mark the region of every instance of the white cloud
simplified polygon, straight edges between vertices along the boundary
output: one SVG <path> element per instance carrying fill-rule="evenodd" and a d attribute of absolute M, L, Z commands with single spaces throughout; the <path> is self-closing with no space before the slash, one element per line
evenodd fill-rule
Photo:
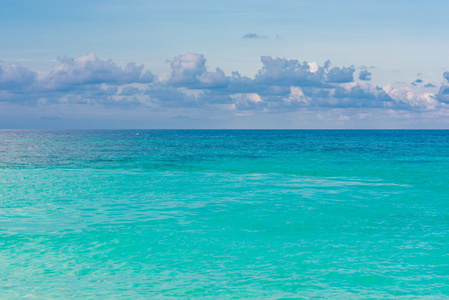
<path fill-rule="evenodd" d="M 5 64 L 0 62 L 0 90 L 14 90 L 19 88 L 23 88 L 25 86 L 30 86 L 36 81 L 37 77 L 36 73 L 28 69 L 17 64 Z"/>
<path fill-rule="evenodd" d="M 36 73 L 19 65 L 0 64 L 0 101 L 35 105 L 38 100 L 41 105 L 56 103 L 96 104 L 126 108 L 144 105 L 155 108 L 196 108 L 219 109 L 226 107 L 242 111 L 285 112 L 316 108 L 381 108 L 411 110 L 428 110 L 437 109 L 442 106 L 441 102 L 449 102 L 449 87 L 442 86 L 437 96 L 423 89 L 421 93 L 416 87 L 386 85 L 382 89 L 367 82 L 353 81 L 354 67 L 337 67 L 329 68 L 330 62 L 321 67 L 315 62 L 303 62 L 267 56 L 261 57 L 262 67 L 253 78 L 242 76 L 236 71 L 229 77 L 218 67 L 212 72 L 207 70 L 205 57 L 201 54 L 189 53 L 175 57 L 171 63 L 171 74 L 167 80 L 159 80 L 150 72 L 131 62 L 122 68 L 111 60 L 101 60 L 93 53 L 74 58 L 66 57 L 60 58 L 49 74 L 39 81 Z"/>
<path fill-rule="evenodd" d="M 425 109 L 434 109 L 438 105 L 438 101 L 435 99 L 435 95 L 432 93 L 423 93 L 419 94 L 411 89 L 410 87 L 394 87 L 391 85 L 387 85 L 382 88 L 384 89 L 389 96 L 397 102 L 406 104 L 415 107 L 421 107 Z"/>
<path fill-rule="evenodd" d="M 300 86 L 325 86 L 324 69 L 320 67 L 312 72 L 308 63 L 307 62 L 301 63 L 297 60 L 290 60 L 279 58 L 273 58 L 269 56 L 262 56 L 261 59 L 263 66 L 254 79 L 259 83 L 283 86 L 287 86 L 290 87 L 291 85 Z"/>
<path fill-rule="evenodd" d="M 215 88 L 224 87 L 228 84 L 229 80 L 221 69 L 217 68 L 215 72 L 207 72 L 205 64 L 206 61 L 203 55 L 191 53 L 186 54 L 181 56 L 177 56 L 171 63 L 172 73 L 169 82 L 175 86 L 181 86 L 200 89 L 209 88 Z"/>
<path fill-rule="evenodd" d="M 302 102 L 308 104 L 309 102 L 309 101 L 305 95 L 300 87 L 291 86 L 290 89 L 290 95 L 285 100 L 285 101 L 290 102 Z"/>
<path fill-rule="evenodd" d="M 319 65 L 315 62 L 308 62 L 310 72 L 315 73 L 319 70 Z"/>
<path fill-rule="evenodd" d="M 264 102 L 260 96 L 256 93 L 238 93 L 231 96 L 231 97 L 234 101 L 235 106 L 234 107 L 235 109 L 244 111 L 257 109 L 255 110 L 257 110 L 265 106 L 264 105 L 263 101 Z"/>
<path fill-rule="evenodd" d="M 104 61 L 99 59 L 95 54 L 91 53 L 77 58 L 64 57 L 59 59 L 59 64 L 55 65 L 50 73 L 42 82 L 44 87 L 51 90 L 56 89 L 72 89 L 78 86 L 92 85 L 104 83 L 114 85 L 120 85 L 132 83 L 151 83 L 154 79 L 154 75 L 148 71 L 143 73 L 143 66 L 138 66 L 134 63 L 129 63 L 123 68 L 119 67 L 111 60 Z"/>

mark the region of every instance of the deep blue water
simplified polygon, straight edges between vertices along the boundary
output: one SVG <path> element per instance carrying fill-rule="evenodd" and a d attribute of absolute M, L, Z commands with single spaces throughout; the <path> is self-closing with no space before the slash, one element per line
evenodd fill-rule
<path fill-rule="evenodd" d="M 0 130 L 0 298 L 106 298 L 110 299 L 199 298 L 221 299 L 238 298 L 274 299 L 283 298 L 449 298 L 449 131 L 281 130 L 137 130 L 48 131 Z"/>

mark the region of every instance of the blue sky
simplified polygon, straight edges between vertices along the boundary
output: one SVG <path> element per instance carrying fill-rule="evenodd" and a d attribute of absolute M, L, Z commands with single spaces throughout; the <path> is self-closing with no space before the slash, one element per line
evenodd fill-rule
<path fill-rule="evenodd" d="M 16 1 L 2 0 L 0 8 L 0 128 L 449 128 L 449 61 L 448 57 L 449 5 L 447 1 L 433 1 L 429 4 L 421 1 L 185 1 Z"/>

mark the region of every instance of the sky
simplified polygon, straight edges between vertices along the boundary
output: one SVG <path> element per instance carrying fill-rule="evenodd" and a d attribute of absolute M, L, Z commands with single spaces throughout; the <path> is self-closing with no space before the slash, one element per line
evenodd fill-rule
<path fill-rule="evenodd" d="M 177 0 L 157 1 L 121 1 L 1 0 L 0 6 L 0 129 L 142 128 L 257 129 L 414 129 L 449 128 L 449 41 L 449 2 L 440 0 L 428 2 L 411 0 L 313 0 L 181 1 Z"/>

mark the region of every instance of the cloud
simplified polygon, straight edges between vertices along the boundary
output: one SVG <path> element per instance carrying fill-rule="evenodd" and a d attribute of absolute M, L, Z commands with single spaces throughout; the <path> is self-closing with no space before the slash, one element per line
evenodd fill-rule
<path fill-rule="evenodd" d="M 138 89 L 126 85 L 133 84 L 149 84 L 158 78 L 149 71 L 144 71 L 143 67 L 131 62 L 122 67 L 119 66 L 111 60 L 102 60 L 92 53 L 75 58 L 67 57 L 58 58 L 58 62 L 44 78 L 39 80 L 36 73 L 19 65 L 12 65 L 0 64 L 0 101 L 7 101 L 21 104 L 34 105 L 38 103 L 104 103 L 109 102 L 113 103 L 122 101 L 127 96 L 138 94 Z M 118 93 L 120 87 L 121 93 Z"/>
<path fill-rule="evenodd" d="M 368 81 L 372 80 L 371 79 L 372 73 L 365 69 L 362 69 L 359 74 L 359 80 Z"/>
<path fill-rule="evenodd" d="M 354 67 L 349 67 L 347 68 L 343 67 L 341 68 L 335 67 L 331 69 L 327 75 L 327 82 L 332 83 L 343 83 L 352 82 L 354 81 L 353 76 L 353 74 L 355 71 Z"/>
<path fill-rule="evenodd" d="M 193 95 L 189 95 L 184 92 L 180 89 L 172 86 L 161 83 L 157 83 L 149 87 L 142 93 L 147 96 L 149 101 L 154 104 L 161 107 L 196 107 L 200 106 L 198 98 Z"/>
<path fill-rule="evenodd" d="M 28 87 L 34 84 L 37 79 L 37 74 L 30 70 L 17 64 L 5 64 L 0 62 L 0 90 L 11 91 L 22 89 L 25 87 Z"/>
<path fill-rule="evenodd" d="M 255 77 L 255 81 L 260 84 L 283 86 L 289 87 L 293 85 L 298 86 L 326 86 L 326 81 L 324 77 L 325 68 L 319 67 L 312 72 L 310 65 L 306 62 L 301 63 L 297 60 L 289 60 L 282 58 L 273 58 L 269 56 L 262 56 L 261 61 L 263 65 L 262 69 L 258 73 Z"/>
<path fill-rule="evenodd" d="M 356 85 L 348 89 L 341 87 L 336 88 L 333 97 L 337 98 L 356 99 L 372 100 L 385 101 L 394 101 L 386 92 L 381 89 L 374 88 L 374 89 L 370 86 L 363 87 L 359 85 Z"/>
<path fill-rule="evenodd" d="M 253 78 L 242 76 L 237 72 L 233 72 L 231 76 L 227 76 L 219 69 L 212 73 L 206 70 L 204 56 L 192 53 L 182 56 L 176 57 L 172 65 L 172 75 L 170 81 L 173 86 L 186 89 L 201 89 L 202 93 L 190 97 L 196 97 L 196 101 L 188 101 L 182 100 L 182 106 L 187 103 L 208 106 L 212 104 L 232 104 L 235 110 L 258 110 L 266 112 L 285 111 L 302 107 L 373 108 L 424 109 L 434 109 L 438 104 L 433 93 L 420 93 L 409 88 L 396 88 L 392 86 L 382 87 L 374 86 L 368 83 L 360 84 L 354 81 L 355 66 L 330 68 L 330 61 L 325 62 L 324 66 L 320 66 L 315 62 L 301 62 L 296 60 L 267 56 L 261 56 L 262 67 Z M 367 71 L 362 77 L 366 81 L 370 79 L 371 73 Z M 205 75 L 210 76 L 209 84 L 204 79 Z"/>
<path fill-rule="evenodd" d="M 445 85 L 442 85 L 439 90 L 438 94 L 436 95 L 436 99 L 440 102 L 445 103 L 449 103 L 449 86 Z M 449 72 L 444 72 L 443 74 L 443 78 L 449 81 Z"/>
<path fill-rule="evenodd" d="M 136 87 L 126 86 L 128 87 L 124 87 L 121 92 L 120 95 L 128 96 L 137 95 L 135 94 L 140 94 L 140 89 Z"/>
<path fill-rule="evenodd" d="M 143 73 L 143 66 L 138 66 L 134 63 L 129 63 L 123 68 L 116 65 L 112 60 L 102 61 L 95 54 L 91 53 L 74 59 L 70 57 L 59 58 L 59 64 L 55 65 L 47 77 L 42 81 L 42 85 L 49 90 L 69 90 L 81 86 L 101 84 L 120 85 L 134 83 L 149 83 L 153 81 L 155 77 L 152 73 L 148 71 Z"/>
<path fill-rule="evenodd" d="M 306 97 L 302 89 L 299 87 L 292 86 L 291 88 L 290 86 L 290 92 L 289 96 L 285 101 L 292 103 L 304 103 L 309 104 L 310 98 Z"/>
<path fill-rule="evenodd" d="M 177 56 L 171 63 L 172 72 L 169 81 L 170 84 L 177 87 L 187 87 L 195 89 L 209 89 L 225 87 L 230 82 L 228 78 L 220 68 L 216 68 L 215 72 L 208 72 L 205 65 L 206 60 L 202 54 L 187 53 L 181 56 Z"/>
<path fill-rule="evenodd" d="M 441 86 L 439 91 L 436 97 L 438 101 L 442 102 L 443 103 L 449 103 L 449 86 Z"/>
<path fill-rule="evenodd" d="M 419 79 L 417 79 L 411 83 L 413 86 L 417 86 L 418 84 L 423 83 L 423 80 L 418 78 Z"/>
<path fill-rule="evenodd" d="M 390 85 L 380 87 L 370 83 L 371 75 L 363 65 L 358 77 L 359 81 L 354 80 L 355 67 L 331 67 L 328 60 L 322 66 L 315 62 L 302 62 L 298 60 L 267 56 L 261 56 L 261 69 L 252 77 L 242 76 L 237 70 L 227 76 L 222 69 L 208 70 L 204 54 L 188 53 L 176 57 L 170 62 L 171 72 L 166 79 L 160 79 L 150 72 L 132 62 L 122 67 L 111 60 L 101 60 L 94 53 L 74 58 L 67 57 L 59 58 L 57 63 L 43 80 L 39 80 L 36 73 L 19 65 L 0 64 L 0 101 L 28 105 L 46 105 L 69 104 L 98 105 L 128 109 L 144 106 L 154 109 L 190 108 L 201 109 L 210 111 L 224 109 L 230 111 L 249 113 L 256 112 L 286 112 L 311 108 L 380 108 L 410 110 L 425 110 L 434 109 L 449 102 L 449 87 L 442 86 L 437 94 L 419 92 L 420 88 L 413 89 L 413 85 L 397 87 Z M 443 74 L 445 80 L 449 78 L 448 72 Z"/>
<path fill-rule="evenodd" d="M 262 36 L 255 33 L 248 33 L 243 36 L 241 37 L 244 39 L 258 39 L 267 38 L 266 36 Z"/>
<path fill-rule="evenodd" d="M 438 101 L 435 99 L 435 95 L 431 93 L 424 93 L 420 94 L 415 92 L 409 87 L 398 87 L 398 88 L 388 85 L 383 88 L 390 97 L 395 100 L 397 107 L 405 108 L 426 109 L 434 109 L 438 105 Z"/>
<path fill-rule="evenodd" d="M 444 72 L 443 74 L 443 78 L 447 80 L 448 82 L 449 80 L 449 72 Z"/>
<path fill-rule="evenodd" d="M 257 110 L 266 107 L 267 103 L 265 103 L 257 93 L 239 93 L 231 96 L 231 97 L 233 101 L 233 108 L 237 110 L 244 111 Z"/>

